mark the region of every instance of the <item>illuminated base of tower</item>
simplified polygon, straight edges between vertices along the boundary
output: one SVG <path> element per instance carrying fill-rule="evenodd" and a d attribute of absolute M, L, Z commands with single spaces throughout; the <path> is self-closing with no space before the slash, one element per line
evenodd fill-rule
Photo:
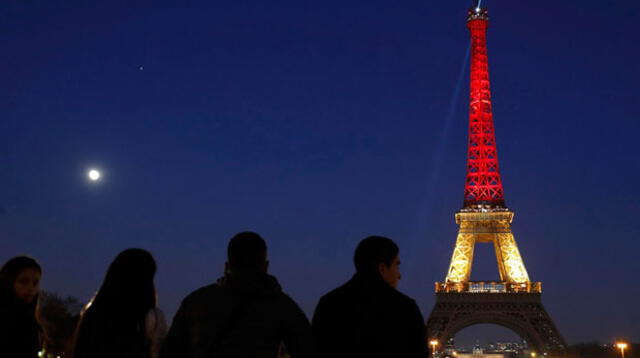
<path fill-rule="evenodd" d="M 447 290 L 454 290 L 460 292 L 464 292 L 471 276 L 474 249 L 476 243 L 493 243 L 501 281 L 506 282 L 510 287 L 514 286 L 531 286 L 530 280 L 517 246 L 515 239 L 511 231 L 511 223 L 515 214 L 505 208 L 492 209 L 478 208 L 466 208 L 455 214 L 456 222 L 460 227 L 445 284 Z"/>
<path fill-rule="evenodd" d="M 561 353 L 566 349 L 566 344 L 543 306 L 541 302 L 541 283 L 530 281 L 511 229 L 514 213 L 505 208 L 494 208 L 478 205 L 473 207 L 467 207 L 455 214 L 456 222 L 460 226 L 446 281 L 436 283 L 436 304 L 427 321 L 428 339 L 446 342 L 460 330 L 472 325 L 484 323 L 492 323 L 511 329 L 528 342 L 530 346 L 540 353 L 556 354 Z M 470 281 L 475 243 L 493 243 L 500 276 L 500 281 Z"/>

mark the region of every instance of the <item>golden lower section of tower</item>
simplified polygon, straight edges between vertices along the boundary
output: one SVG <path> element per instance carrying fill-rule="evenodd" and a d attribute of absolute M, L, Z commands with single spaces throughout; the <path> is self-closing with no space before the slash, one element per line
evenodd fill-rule
<path fill-rule="evenodd" d="M 508 210 L 463 211 L 456 213 L 456 221 L 460 227 L 446 280 L 441 289 L 447 292 L 450 291 L 465 292 L 469 290 L 475 243 L 493 243 L 501 282 L 507 287 L 514 289 L 523 288 L 524 292 L 529 292 L 537 285 L 532 285 L 520 254 L 514 237 L 511 231 L 511 223 L 513 219 L 514 213 Z"/>

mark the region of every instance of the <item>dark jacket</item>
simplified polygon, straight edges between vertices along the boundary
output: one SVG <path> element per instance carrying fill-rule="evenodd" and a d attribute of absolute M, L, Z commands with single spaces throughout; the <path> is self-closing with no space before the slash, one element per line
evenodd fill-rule
<path fill-rule="evenodd" d="M 110 311 L 99 309 L 94 306 L 89 307 L 83 314 L 77 328 L 72 358 L 109 358 L 113 357 L 124 358 L 149 358 L 149 343 L 144 334 L 144 327 L 136 326 L 129 317 L 133 317 L 136 313 L 123 311 L 126 307 L 124 302 L 119 310 L 126 313 L 117 315 Z"/>
<path fill-rule="evenodd" d="M 314 313 L 312 325 L 313 333 L 320 356 L 336 358 L 348 357 L 387 358 L 402 358 L 427 357 L 426 335 L 422 315 L 415 301 L 387 284 L 377 275 L 367 276 L 356 274 L 351 280 L 322 297 L 319 302 Z"/>
<path fill-rule="evenodd" d="M 229 358 L 233 357 L 252 358 L 276 358 L 281 341 L 285 344 L 287 349 L 293 358 L 302 358 L 311 357 L 313 353 L 313 341 L 308 319 L 292 299 L 282 292 L 277 280 L 268 274 L 256 271 L 236 271 L 231 274 L 227 274 L 216 283 L 197 290 L 184 299 L 174 319 L 161 354 L 161 358 Z"/>
<path fill-rule="evenodd" d="M 3 303 L 0 307 L 0 356 L 4 357 L 19 358 L 37 358 L 39 352 L 41 348 L 41 329 L 33 313 L 28 305 L 21 302 L 13 302 L 10 304 Z"/>

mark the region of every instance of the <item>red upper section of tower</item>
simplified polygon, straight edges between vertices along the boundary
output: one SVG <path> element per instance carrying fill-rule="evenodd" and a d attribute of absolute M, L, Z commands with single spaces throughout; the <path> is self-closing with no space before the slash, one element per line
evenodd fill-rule
<path fill-rule="evenodd" d="M 474 8 L 469 11 L 467 25 L 471 33 L 472 48 L 470 87 L 469 127 L 468 157 L 464 199 L 465 208 L 489 207 L 496 208 L 504 207 L 504 194 L 499 169 L 493 120 L 486 40 L 486 30 L 488 26 L 488 14 L 486 9 Z"/>

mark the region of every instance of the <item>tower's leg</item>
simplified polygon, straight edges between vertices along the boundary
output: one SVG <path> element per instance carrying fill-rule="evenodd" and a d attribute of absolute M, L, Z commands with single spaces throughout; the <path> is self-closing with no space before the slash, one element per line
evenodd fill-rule
<path fill-rule="evenodd" d="M 456 244 L 453 254 L 449 270 L 447 275 L 446 282 L 457 283 L 464 283 L 468 282 L 470 278 L 472 265 L 475 242 L 475 235 L 460 232 L 457 237 Z"/>
<path fill-rule="evenodd" d="M 496 235 L 496 240 L 494 243 L 502 280 L 513 283 L 526 283 L 530 282 L 528 275 L 513 235 L 513 234 L 509 232 L 507 233 L 500 233 Z"/>
<path fill-rule="evenodd" d="M 492 240 L 494 248 L 497 262 L 501 282 L 502 281 L 507 281 L 508 275 L 505 268 L 504 261 L 498 240 L 497 233 L 493 241 Z"/>

